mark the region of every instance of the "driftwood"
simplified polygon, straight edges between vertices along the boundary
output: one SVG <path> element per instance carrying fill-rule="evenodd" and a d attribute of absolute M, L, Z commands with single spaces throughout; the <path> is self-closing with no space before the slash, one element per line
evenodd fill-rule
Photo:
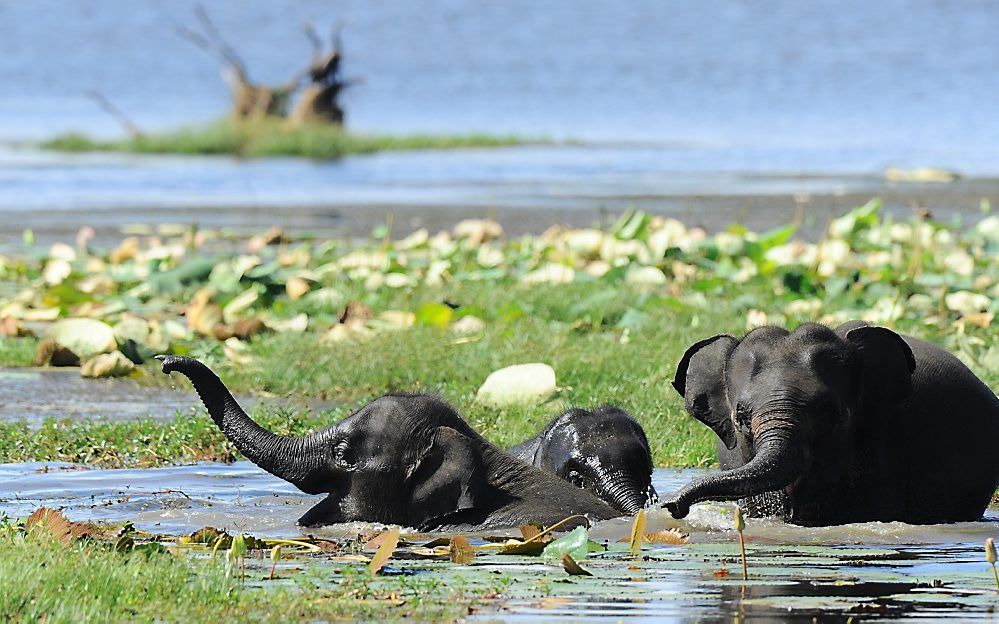
<path fill-rule="evenodd" d="M 342 91 L 358 80 L 347 80 L 342 77 L 342 22 L 333 27 L 331 51 L 324 53 L 324 47 L 312 24 L 308 21 L 302 29 L 311 45 L 311 60 L 306 70 L 297 73 L 283 85 L 260 85 L 251 81 L 245 63 L 223 37 L 203 7 L 199 5 L 194 9 L 201 29 L 179 28 L 179 34 L 211 55 L 221 64 L 223 77 L 230 87 L 233 99 L 231 115 L 236 121 L 266 117 L 287 117 L 292 125 L 311 123 L 326 123 L 342 125 L 344 121 L 344 111 L 338 100 Z M 307 83 L 297 98 L 293 109 L 289 114 L 289 104 L 307 77 Z"/>
<path fill-rule="evenodd" d="M 289 117 L 290 122 L 294 125 L 319 122 L 344 125 L 344 111 L 339 101 L 340 95 L 344 89 L 358 81 L 343 79 L 342 74 L 342 35 L 343 23 L 339 22 L 334 26 L 331 37 L 332 49 L 328 52 L 324 52 L 324 47 L 311 22 L 306 22 L 303 26 L 303 32 L 311 44 L 312 58 L 306 73 L 311 81 L 304 89 Z"/>
<path fill-rule="evenodd" d="M 224 39 L 202 5 L 196 5 L 195 12 L 202 30 L 198 31 L 187 28 L 179 28 L 177 33 L 213 56 L 221 63 L 223 78 L 230 87 L 233 99 L 232 116 L 235 120 L 253 119 L 268 116 L 282 116 L 286 114 L 291 97 L 301 81 L 301 76 L 295 76 L 285 85 L 271 86 L 255 84 L 250 78 L 244 62 Z"/>

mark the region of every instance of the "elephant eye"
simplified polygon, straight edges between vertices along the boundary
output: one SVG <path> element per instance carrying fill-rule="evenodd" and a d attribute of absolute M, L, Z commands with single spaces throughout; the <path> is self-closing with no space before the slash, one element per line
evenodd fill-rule
<path fill-rule="evenodd" d="M 749 429 L 751 426 L 751 416 L 748 408 L 743 403 L 737 404 L 735 418 L 737 426 L 741 429 Z"/>
<path fill-rule="evenodd" d="M 586 484 L 585 480 L 581 474 L 575 470 L 571 470 L 566 474 L 565 479 L 571 483 L 575 486 L 581 488 L 586 488 Z"/>

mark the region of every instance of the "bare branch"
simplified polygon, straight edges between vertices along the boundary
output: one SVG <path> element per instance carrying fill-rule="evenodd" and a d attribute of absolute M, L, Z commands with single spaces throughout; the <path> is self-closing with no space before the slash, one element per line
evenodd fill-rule
<path fill-rule="evenodd" d="M 96 90 L 86 90 L 85 94 L 92 99 L 106 112 L 118 121 L 126 131 L 132 138 L 140 138 L 144 135 L 139 127 L 107 98 L 103 94 Z"/>
<path fill-rule="evenodd" d="M 315 31 L 313 22 L 308 20 L 303 23 L 302 28 L 303 32 L 309 41 L 311 48 L 311 55 L 314 62 L 322 53 L 322 43 Z"/>
<path fill-rule="evenodd" d="M 224 39 L 202 5 L 199 4 L 194 8 L 204 34 L 200 33 L 188 28 L 177 28 L 178 34 L 214 56 L 221 62 L 229 67 L 238 80 L 245 83 L 249 82 L 247 71 L 243 62 L 233 49 Z"/>

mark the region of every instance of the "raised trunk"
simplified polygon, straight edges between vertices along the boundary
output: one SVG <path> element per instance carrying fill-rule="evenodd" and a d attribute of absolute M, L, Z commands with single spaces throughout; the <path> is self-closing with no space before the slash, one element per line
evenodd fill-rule
<path fill-rule="evenodd" d="M 179 372 L 189 378 L 213 420 L 224 434 L 245 457 L 268 472 L 293 484 L 306 493 L 315 494 L 328 492 L 329 475 L 326 464 L 329 430 L 320 431 L 304 437 L 290 438 L 273 434 L 261 427 L 244 412 L 223 383 L 207 366 L 192 358 L 172 356 L 156 356 L 162 363 L 163 373 Z"/>
<path fill-rule="evenodd" d="M 743 466 L 698 480 L 685 487 L 664 505 L 674 518 L 683 518 L 688 514 L 690 506 L 696 503 L 709 500 L 727 501 L 739 499 L 781 489 L 792 483 L 800 474 L 802 467 L 801 453 L 793 442 L 782 436 L 759 442 L 754 458 Z"/>

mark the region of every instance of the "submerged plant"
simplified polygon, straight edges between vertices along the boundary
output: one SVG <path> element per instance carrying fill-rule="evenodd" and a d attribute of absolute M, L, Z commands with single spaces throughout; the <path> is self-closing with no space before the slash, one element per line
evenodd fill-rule
<path fill-rule="evenodd" d="M 986 538 L 985 545 L 986 561 L 991 565 L 998 592 L 999 592 L 999 574 L 996 569 L 997 553 L 993 538 Z"/>
<path fill-rule="evenodd" d="M 744 536 L 745 522 L 741 508 L 738 504 L 734 504 L 734 528 L 738 531 L 740 546 L 743 571 L 743 579 L 744 581 L 748 580 L 748 570 Z"/>

